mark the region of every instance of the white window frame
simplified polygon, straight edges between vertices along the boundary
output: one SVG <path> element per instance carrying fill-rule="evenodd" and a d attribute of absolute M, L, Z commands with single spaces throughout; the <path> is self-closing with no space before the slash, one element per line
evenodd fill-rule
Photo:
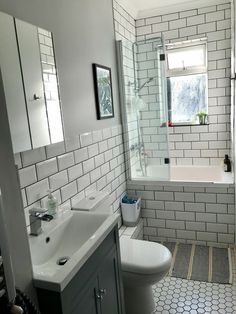
<path fill-rule="evenodd" d="M 184 76 L 188 76 L 196 74 L 208 74 L 208 70 L 207 66 L 208 62 L 207 53 L 207 38 L 200 38 L 202 39 L 198 39 L 181 42 L 166 44 L 166 76 L 167 78 Z M 198 66 L 186 67 L 175 69 L 169 69 L 168 64 L 168 53 L 176 51 L 185 51 L 189 49 L 190 50 L 193 46 L 197 47 L 201 46 L 204 50 L 204 65 L 202 66 Z M 190 122 L 183 121 L 181 122 L 174 122 L 173 125 L 188 125 L 195 124 Z M 208 83 L 206 86 L 206 92 L 208 95 Z M 207 113 L 208 111 L 208 96 L 207 98 Z"/>
<path fill-rule="evenodd" d="M 166 72 L 167 77 L 180 76 L 184 76 L 194 74 L 200 74 L 207 73 L 207 43 L 205 37 L 204 39 L 200 39 L 197 41 L 195 40 L 191 41 L 187 41 L 179 43 L 171 44 L 167 44 L 167 48 L 166 53 L 167 53 L 166 64 L 167 71 Z M 191 50 L 194 47 L 201 47 L 204 51 L 204 65 L 202 66 L 193 66 L 173 69 L 169 69 L 168 60 L 168 54 L 174 52 L 178 52 Z"/>

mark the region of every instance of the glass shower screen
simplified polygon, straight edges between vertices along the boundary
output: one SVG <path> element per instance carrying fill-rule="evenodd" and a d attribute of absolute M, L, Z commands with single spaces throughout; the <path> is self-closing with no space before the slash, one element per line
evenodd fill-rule
<path fill-rule="evenodd" d="M 166 86 L 165 67 L 165 58 L 163 42 L 161 38 L 155 38 L 143 41 L 139 41 L 131 45 L 126 42 L 120 42 L 118 51 L 120 67 L 120 81 L 123 86 L 122 96 L 123 102 L 122 108 L 123 116 L 123 122 L 125 126 L 125 137 L 130 179 L 165 180 L 169 180 L 169 158 L 168 135 L 168 115 Z"/>

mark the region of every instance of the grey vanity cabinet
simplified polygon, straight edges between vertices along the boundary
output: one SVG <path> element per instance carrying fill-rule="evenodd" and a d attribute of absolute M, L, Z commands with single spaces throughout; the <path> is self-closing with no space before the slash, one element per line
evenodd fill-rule
<path fill-rule="evenodd" d="M 119 303 L 117 302 L 118 296 L 117 282 L 116 278 L 118 274 L 118 262 L 117 258 L 116 253 L 113 249 L 105 258 L 101 267 L 98 274 L 99 286 L 99 290 L 98 290 L 100 295 L 103 299 L 101 301 L 101 313 L 104 314 L 112 313 L 114 314 L 118 314 L 120 313 L 119 308 Z"/>
<path fill-rule="evenodd" d="M 37 293 L 39 302 L 40 310 L 42 314 L 120 314 L 125 314 L 123 298 L 123 290 L 120 261 L 119 244 L 118 232 L 117 227 L 115 227 L 75 276 L 62 292 L 52 291 L 40 288 L 37 289 Z"/>
<path fill-rule="evenodd" d="M 82 313 L 91 314 L 100 314 L 100 299 L 98 299 L 98 294 L 99 288 L 96 274 L 90 278 L 87 282 L 84 282 L 84 288 L 83 286 L 81 290 L 75 297 L 74 304 L 68 304 L 66 305 L 67 309 L 64 309 L 62 313 L 66 312 L 67 313 L 75 314 L 79 313 L 84 314 Z M 68 302 L 70 302 L 70 296 L 68 296 Z"/>

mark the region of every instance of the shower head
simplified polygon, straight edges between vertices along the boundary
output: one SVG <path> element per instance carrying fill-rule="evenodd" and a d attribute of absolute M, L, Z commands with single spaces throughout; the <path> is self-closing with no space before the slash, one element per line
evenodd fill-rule
<path fill-rule="evenodd" d="M 154 77 L 149 78 L 146 82 L 145 82 L 138 88 L 136 90 L 137 92 L 141 91 L 144 87 L 152 81 L 154 80 Z"/>

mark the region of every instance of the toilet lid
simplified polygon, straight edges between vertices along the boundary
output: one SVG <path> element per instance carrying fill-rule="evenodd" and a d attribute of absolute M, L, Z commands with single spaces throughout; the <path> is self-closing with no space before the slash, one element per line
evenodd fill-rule
<path fill-rule="evenodd" d="M 157 272 L 166 271 L 170 267 L 172 256 L 169 250 L 164 246 L 158 243 L 147 241 L 138 240 L 132 239 L 125 237 L 121 237 L 120 240 L 121 258 L 122 270 L 124 271 L 142 274 L 153 274 Z"/>

